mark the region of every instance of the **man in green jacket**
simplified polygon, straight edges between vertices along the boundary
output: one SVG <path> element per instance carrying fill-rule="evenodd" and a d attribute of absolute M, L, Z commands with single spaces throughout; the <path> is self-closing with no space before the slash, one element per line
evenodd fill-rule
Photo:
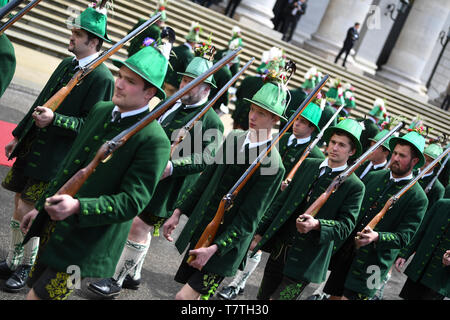
<path fill-rule="evenodd" d="M 106 16 L 89 6 L 76 20 L 77 24 L 73 26 L 68 49 L 76 57 L 68 57 L 61 62 L 53 73 L 31 108 L 13 131 L 13 140 L 6 146 L 5 151 L 7 157 L 16 157 L 15 163 L 2 182 L 2 186 L 8 190 L 15 192 L 15 206 L 13 216 L 10 223 L 11 230 L 10 247 L 6 261 L 0 262 L 0 277 L 7 279 L 5 289 L 11 291 L 20 290 L 25 284 L 28 273 L 35 258 L 39 239 L 32 239 L 25 249 L 22 245 L 23 235 L 18 227 L 24 215 L 33 208 L 36 201 L 41 197 L 49 182 L 55 175 L 63 158 L 68 152 L 90 110 L 97 102 L 110 100 L 113 93 L 114 79 L 108 68 L 103 63 L 95 69 L 80 82 L 69 94 L 55 112 L 42 106 L 50 98 L 71 79 L 78 67 L 83 67 L 98 56 L 104 40 L 109 41 L 106 34 Z"/>
<path fill-rule="evenodd" d="M 386 111 L 386 107 L 384 105 L 384 100 L 380 99 L 376 99 L 373 107 L 367 116 L 367 118 L 363 120 L 364 129 L 361 137 L 361 141 L 363 148 L 364 153 L 370 146 L 370 138 L 374 138 L 380 131 L 378 124 L 381 120 L 385 119 L 387 115 Z"/>
<path fill-rule="evenodd" d="M 428 202 L 425 194 L 421 187 L 416 183 L 389 209 L 383 218 L 373 230 L 366 226 L 371 220 L 384 206 L 390 197 L 397 193 L 413 179 L 413 168 L 421 167 L 425 161 L 422 153 L 425 145 L 425 138 L 415 131 L 413 131 L 401 137 L 391 137 L 390 144 L 392 155 L 390 169 L 369 173 L 363 180 L 366 187 L 366 191 L 356 225 L 355 229 L 352 234 L 336 253 L 336 263 L 324 289 L 325 293 L 332 295 L 331 299 L 369 299 L 373 297 L 386 277 L 400 250 L 409 243 L 417 230 L 423 218 Z"/>
<path fill-rule="evenodd" d="M 104 142 L 110 140 L 149 114 L 148 102 L 156 95 L 161 99 L 166 98 L 162 87 L 168 60 L 154 47 L 145 47 L 124 62 L 113 59 L 114 64 L 120 68 L 113 98 L 111 102 L 99 102 L 93 107 L 86 120 L 84 126 L 64 160 L 60 169 L 42 198 L 37 202 L 36 207 L 25 216 L 22 225 L 22 229 L 28 229 L 28 225 L 32 223 L 24 242 L 35 236 L 41 236 L 41 242 L 37 260 L 32 269 L 28 283 L 31 288 L 26 299 L 66 299 L 73 289 L 67 281 L 76 266 L 81 278 L 88 277 L 108 277 L 112 276 L 126 240 L 133 218 L 147 206 L 151 199 L 169 158 L 170 152 L 170 142 L 158 121 L 153 121 L 135 134 L 107 161 L 98 165 L 94 173 L 90 175 L 74 196 L 56 193 L 72 176 L 91 162 Z"/>
<path fill-rule="evenodd" d="M 352 119 L 345 119 L 336 126 L 326 129 L 324 136 L 329 143 L 327 148 L 328 156 L 325 160 L 317 159 L 306 159 L 287 188 L 275 200 L 259 225 L 251 248 L 254 252 L 260 248 L 271 253 L 266 265 L 257 298 L 264 300 L 270 299 L 285 300 L 297 299 L 310 282 L 319 283 L 324 281 L 335 242 L 346 239 L 354 227 L 364 193 L 364 184 L 353 174 L 347 178 L 337 191 L 333 193 L 315 217 L 304 213 L 310 206 L 326 189 L 335 177 L 347 168 L 347 161 L 360 155 L 361 149 L 359 138 L 362 129 L 358 122 Z"/>
<path fill-rule="evenodd" d="M 203 116 L 175 152 L 173 158 L 167 163 L 165 171 L 156 189 L 155 194 L 148 206 L 134 220 L 127 241 L 113 277 L 90 284 L 88 288 L 92 291 L 104 297 L 114 297 L 120 293 L 121 287 L 137 289 L 140 283 L 141 271 L 146 255 L 150 246 L 152 228 L 155 234 L 159 234 L 159 228 L 172 213 L 174 204 L 178 197 L 183 186 L 193 184 L 198 175 L 205 169 L 207 163 L 211 163 L 215 152 L 221 142 L 224 128 L 221 121 L 213 109 L 209 109 L 207 113 Z M 193 89 L 164 114 L 160 117 L 159 121 L 169 139 L 175 141 L 177 133 L 209 102 L 210 87 L 214 87 L 214 77 L 210 76 L 200 85 Z M 213 66 L 211 62 L 200 57 L 195 57 L 184 71 L 180 89 Z M 200 149 L 196 144 L 201 145 Z"/>
<path fill-rule="evenodd" d="M 205 228 L 215 215 L 221 200 L 240 178 L 259 153 L 263 151 L 271 140 L 271 130 L 282 116 L 285 109 L 286 91 L 273 83 L 267 83 L 250 99 L 251 105 L 249 116 L 249 131 L 232 131 L 217 152 L 215 163 L 208 166 L 194 186 L 188 189 L 177 203 L 173 214 L 164 225 L 164 235 L 169 241 L 173 241 L 171 235 L 178 223 L 182 213 L 190 217 L 175 244 L 181 254 L 190 242 L 189 248 L 175 276 L 176 281 L 185 284 L 174 298 L 185 300 L 202 298 L 206 299 L 213 295 L 224 277 L 234 276 L 244 260 L 258 223 L 279 188 L 285 171 L 278 151 L 274 147 L 234 199 L 232 208 L 227 211 L 211 245 L 198 249 L 194 248 Z M 196 257 L 189 265 L 186 259 L 190 254 Z"/>
<path fill-rule="evenodd" d="M 319 131 L 318 123 L 322 113 L 321 107 L 312 101 L 305 109 L 293 124 L 292 134 L 285 134 L 280 140 L 278 148 L 285 168 L 285 175 L 286 177 L 299 160 L 302 155 L 311 142 L 312 136 L 317 134 Z M 243 271 L 239 270 L 230 285 L 222 288 L 218 295 L 222 298 L 228 300 L 234 299 L 238 294 L 242 294 L 247 280 L 260 262 L 262 254 L 260 249 L 254 256 L 250 251 Z M 316 145 L 309 153 L 308 158 L 313 158 L 324 159 L 325 157 Z M 277 194 L 281 193 L 288 185 L 283 182 Z"/>
<path fill-rule="evenodd" d="M 441 300 L 445 297 L 450 297 L 450 199 L 441 199 L 434 204 L 425 217 L 419 229 L 407 247 L 401 250 L 399 256 L 395 264 L 396 269 L 401 272 L 404 265 L 411 255 L 415 254 L 413 258 L 404 272 L 408 277 L 399 295 L 402 298 L 408 300 Z"/>

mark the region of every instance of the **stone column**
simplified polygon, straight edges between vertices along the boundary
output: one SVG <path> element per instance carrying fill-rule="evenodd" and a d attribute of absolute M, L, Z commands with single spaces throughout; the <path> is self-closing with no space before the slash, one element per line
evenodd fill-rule
<path fill-rule="evenodd" d="M 342 46 L 349 28 L 353 26 L 355 22 L 363 23 L 372 3 L 372 0 L 331 0 L 329 3 L 316 32 L 311 36 L 311 40 L 305 41 L 305 48 L 309 49 L 326 58 L 334 58 Z"/>
<path fill-rule="evenodd" d="M 383 67 L 381 71 L 376 73 L 377 76 L 390 80 L 400 85 L 399 89 L 407 93 L 411 91 L 402 89 L 406 88 L 424 95 L 426 88 L 420 79 L 428 60 L 429 60 L 434 46 L 439 34 L 443 29 L 450 11 L 450 2 L 438 0 L 415 0 L 408 17 L 397 41 L 387 62 Z"/>
<path fill-rule="evenodd" d="M 280 33 L 273 30 L 273 24 L 271 20 L 274 16 L 272 10 L 275 4 L 276 0 L 242 0 L 235 12 L 235 15 L 239 17 L 239 22 L 243 23 L 250 27 L 254 28 L 255 30 L 265 34 L 269 33 L 270 35 L 280 39 L 282 35 Z"/>

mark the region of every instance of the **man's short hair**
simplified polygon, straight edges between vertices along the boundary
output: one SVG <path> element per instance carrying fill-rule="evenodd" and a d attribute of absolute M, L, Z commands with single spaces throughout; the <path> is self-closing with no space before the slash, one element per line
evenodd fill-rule
<path fill-rule="evenodd" d="M 333 135 L 344 136 L 348 137 L 348 138 L 350 142 L 351 150 L 355 150 L 356 152 L 356 145 L 353 140 L 351 136 L 347 133 L 345 131 L 337 130 L 331 135 L 330 140 Z"/>
<path fill-rule="evenodd" d="M 95 35 L 89 32 L 86 32 L 88 37 L 88 42 L 94 39 L 98 39 L 98 43 L 96 47 L 96 51 L 99 52 L 101 50 L 103 43 L 103 39 L 102 39 Z"/>

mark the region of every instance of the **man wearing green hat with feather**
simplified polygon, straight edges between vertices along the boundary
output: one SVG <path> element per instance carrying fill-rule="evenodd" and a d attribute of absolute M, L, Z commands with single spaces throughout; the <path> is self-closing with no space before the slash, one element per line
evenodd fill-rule
<path fill-rule="evenodd" d="M 378 98 L 374 101 L 373 107 L 367 116 L 362 122 L 364 126 L 363 132 L 361 136 L 361 143 L 365 152 L 370 146 L 370 140 L 368 139 L 375 137 L 380 131 L 378 124 L 382 121 L 387 118 L 387 112 L 385 104 L 385 100 Z"/>
<path fill-rule="evenodd" d="M 39 239 L 31 239 L 25 248 L 21 245 L 23 238 L 19 225 L 24 215 L 31 210 L 57 172 L 61 163 L 81 129 L 87 116 L 91 109 L 97 102 L 110 100 L 113 93 L 114 79 L 110 71 L 103 63 L 85 77 L 69 94 L 55 112 L 48 108 L 42 107 L 59 89 L 66 85 L 78 69 L 85 66 L 97 57 L 104 41 L 109 41 L 106 31 L 106 25 L 107 17 L 101 9 L 90 6 L 78 16 L 72 26 L 68 49 L 75 57 L 64 58 L 52 75 L 26 115 L 12 132 L 14 138 L 5 148 L 6 156 L 16 157 L 15 163 L 3 181 L 1 186 L 15 193 L 15 206 L 13 216 L 10 223 L 11 229 L 10 249 L 6 261 L 0 262 L 0 276 L 6 279 L 10 278 L 7 282 L 6 290 L 15 292 L 24 286 L 31 266 L 35 260 Z"/>
<path fill-rule="evenodd" d="M 385 279 L 401 248 L 407 245 L 419 227 L 427 207 L 428 200 L 422 188 L 416 183 L 394 204 L 373 230 L 367 225 L 371 220 L 384 206 L 390 197 L 397 193 L 413 179 L 413 169 L 422 167 L 425 162 L 423 152 L 425 145 L 425 139 L 418 131 L 411 131 L 401 137 L 392 137 L 388 143 L 392 152 L 390 170 L 381 170 L 367 174 L 363 179 L 366 191 L 357 220 L 356 227 L 348 239 L 343 243 L 338 244 L 339 249 L 334 255 L 336 259 L 333 270 L 327 281 L 324 292 L 331 295 L 331 299 L 347 299 L 356 300 L 371 299 L 375 294 Z M 377 283 L 373 283 L 373 267 L 369 268 L 371 266 L 377 267 Z"/>
<path fill-rule="evenodd" d="M 205 248 L 193 249 L 206 226 L 214 217 L 221 199 L 234 185 L 257 156 L 266 148 L 272 137 L 272 129 L 283 115 L 286 107 L 286 88 L 284 84 L 268 82 L 250 99 L 249 131 L 235 130 L 230 133 L 216 154 L 215 163 L 208 165 L 196 183 L 188 189 L 177 203 L 173 214 L 164 225 L 164 235 L 169 241 L 173 241 L 171 236 L 179 221 L 181 214 L 185 214 L 190 217 L 175 244 L 181 254 L 190 242 L 189 249 L 181 264 L 175 277 L 176 281 L 185 284 L 177 294 L 175 299 L 207 299 L 213 294 L 225 277 L 234 276 L 244 260 L 253 235 L 262 216 L 279 188 L 285 172 L 280 155 L 275 147 L 237 195 L 232 208 L 227 213 L 211 245 Z M 195 260 L 188 264 L 186 260 L 188 255 L 195 255 Z"/>
<path fill-rule="evenodd" d="M 337 175 L 346 169 L 348 160 L 358 157 L 361 153 L 361 147 L 359 139 L 362 129 L 358 122 L 352 119 L 345 119 L 333 127 L 327 128 L 324 133 L 325 139 L 328 143 L 327 151 L 328 156 L 325 160 L 308 158 L 304 161 L 289 185 L 274 201 L 258 227 L 254 240 L 250 248 L 254 251 L 261 249 L 270 253 L 258 294 L 257 299 L 297 299 L 310 282 L 319 283 L 324 281 L 335 242 L 344 240 L 350 234 L 353 229 L 364 193 L 364 184 L 353 174 L 346 179 L 336 192 L 334 192 L 315 217 L 303 214 L 308 208 L 323 192 Z M 303 222 L 296 222 L 297 218 L 304 218 Z"/>
<path fill-rule="evenodd" d="M 0 37 L 0 75 L 1 73 L 0 80 L 0 98 L 9 85 L 14 75 L 16 66 L 16 61 L 14 48 L 7 36 L 3 33 Z M 8 0 L 0 0 L 0 9 L 8 3 Z"/>
<path fill-rule="evenodd" d="M 71 266 L 75 265 L 79 267 L 80 277 L 111 277 L 122 252 L 133 218 L 147 206 L 154 195 L 156 187 L 164 171 L 170 156 L 170 142 L 158 121 L 153 121 L 132 136 L 120 149 L 116 150 L 110 159 L 99 165 L 73 197 L 67 194 L 55 195 L 68 179 L 92 161 L 101 146 L 149 114 L 148 102 L 155 96 L 165 100 L 165 94 L 162 88 L 168 62 L 158 49 L 151 46 L 142 49 L 125 61 L 112 60 L 119 69 L 119 74 L 115 84 L 115 92 L 111 101 L 97 103 L 90 112 L 81 131 L 63 162 L 51 185 L 37 202 L 35 208 L 25 216 L 21 228 L 28 231 L 25 242 L 34 236 L 41 236 L 41 245 L 36 262 L 32 269 L 28 285 L 32 288 L 28 294 L 27 299 L 66 299 L 73 289 L 68 280 Z"/>

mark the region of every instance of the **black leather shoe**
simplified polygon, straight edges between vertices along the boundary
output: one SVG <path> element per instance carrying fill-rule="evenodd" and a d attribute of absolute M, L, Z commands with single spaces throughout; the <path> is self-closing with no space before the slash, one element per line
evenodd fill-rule
<path fill-rule="evenodd" d="M 20 265 L 13 273 L 10 278 L 6 281 L 3 289 L 8 292 L 12 292 L 14 293 L 19 291 L 25 286 L 32 266 L 28 265 Z"/>
<path fill-rule="evenodd" d="M 119 295 L 121 288 L 113 278 L 108 278 L 106 279 L 102 279 L 94 283 L 90 283 L 88 286 L 88 289 L 96 294 L 101 296 L 105 298 L 113 298 Z"/>
<path fill-rule="evenodd" d="M 0 279 L 7 279 L 13 274 L 13 270 L 10 269 L 6 262 L 6 260 L 0 262 Z"/>
<path fill-rule="evenodd" d="M 218 296 L 223 299 L 227 300 L 231 300 L 235 299 L 238 294 L 237 289 L 236 287 L 232 286 L 226 286 L 225 288 L 224 286 L 220 292 L 218 292 Z"/>
<path fill-rule="evenodd" d="M 126 289 L 137 290 L 139 289 L 139 286 L 141 282 L 141 279 L 134 280 L 130 275 L 127 275 L 124 280 L 122 286 L 122 288 Z"/>

